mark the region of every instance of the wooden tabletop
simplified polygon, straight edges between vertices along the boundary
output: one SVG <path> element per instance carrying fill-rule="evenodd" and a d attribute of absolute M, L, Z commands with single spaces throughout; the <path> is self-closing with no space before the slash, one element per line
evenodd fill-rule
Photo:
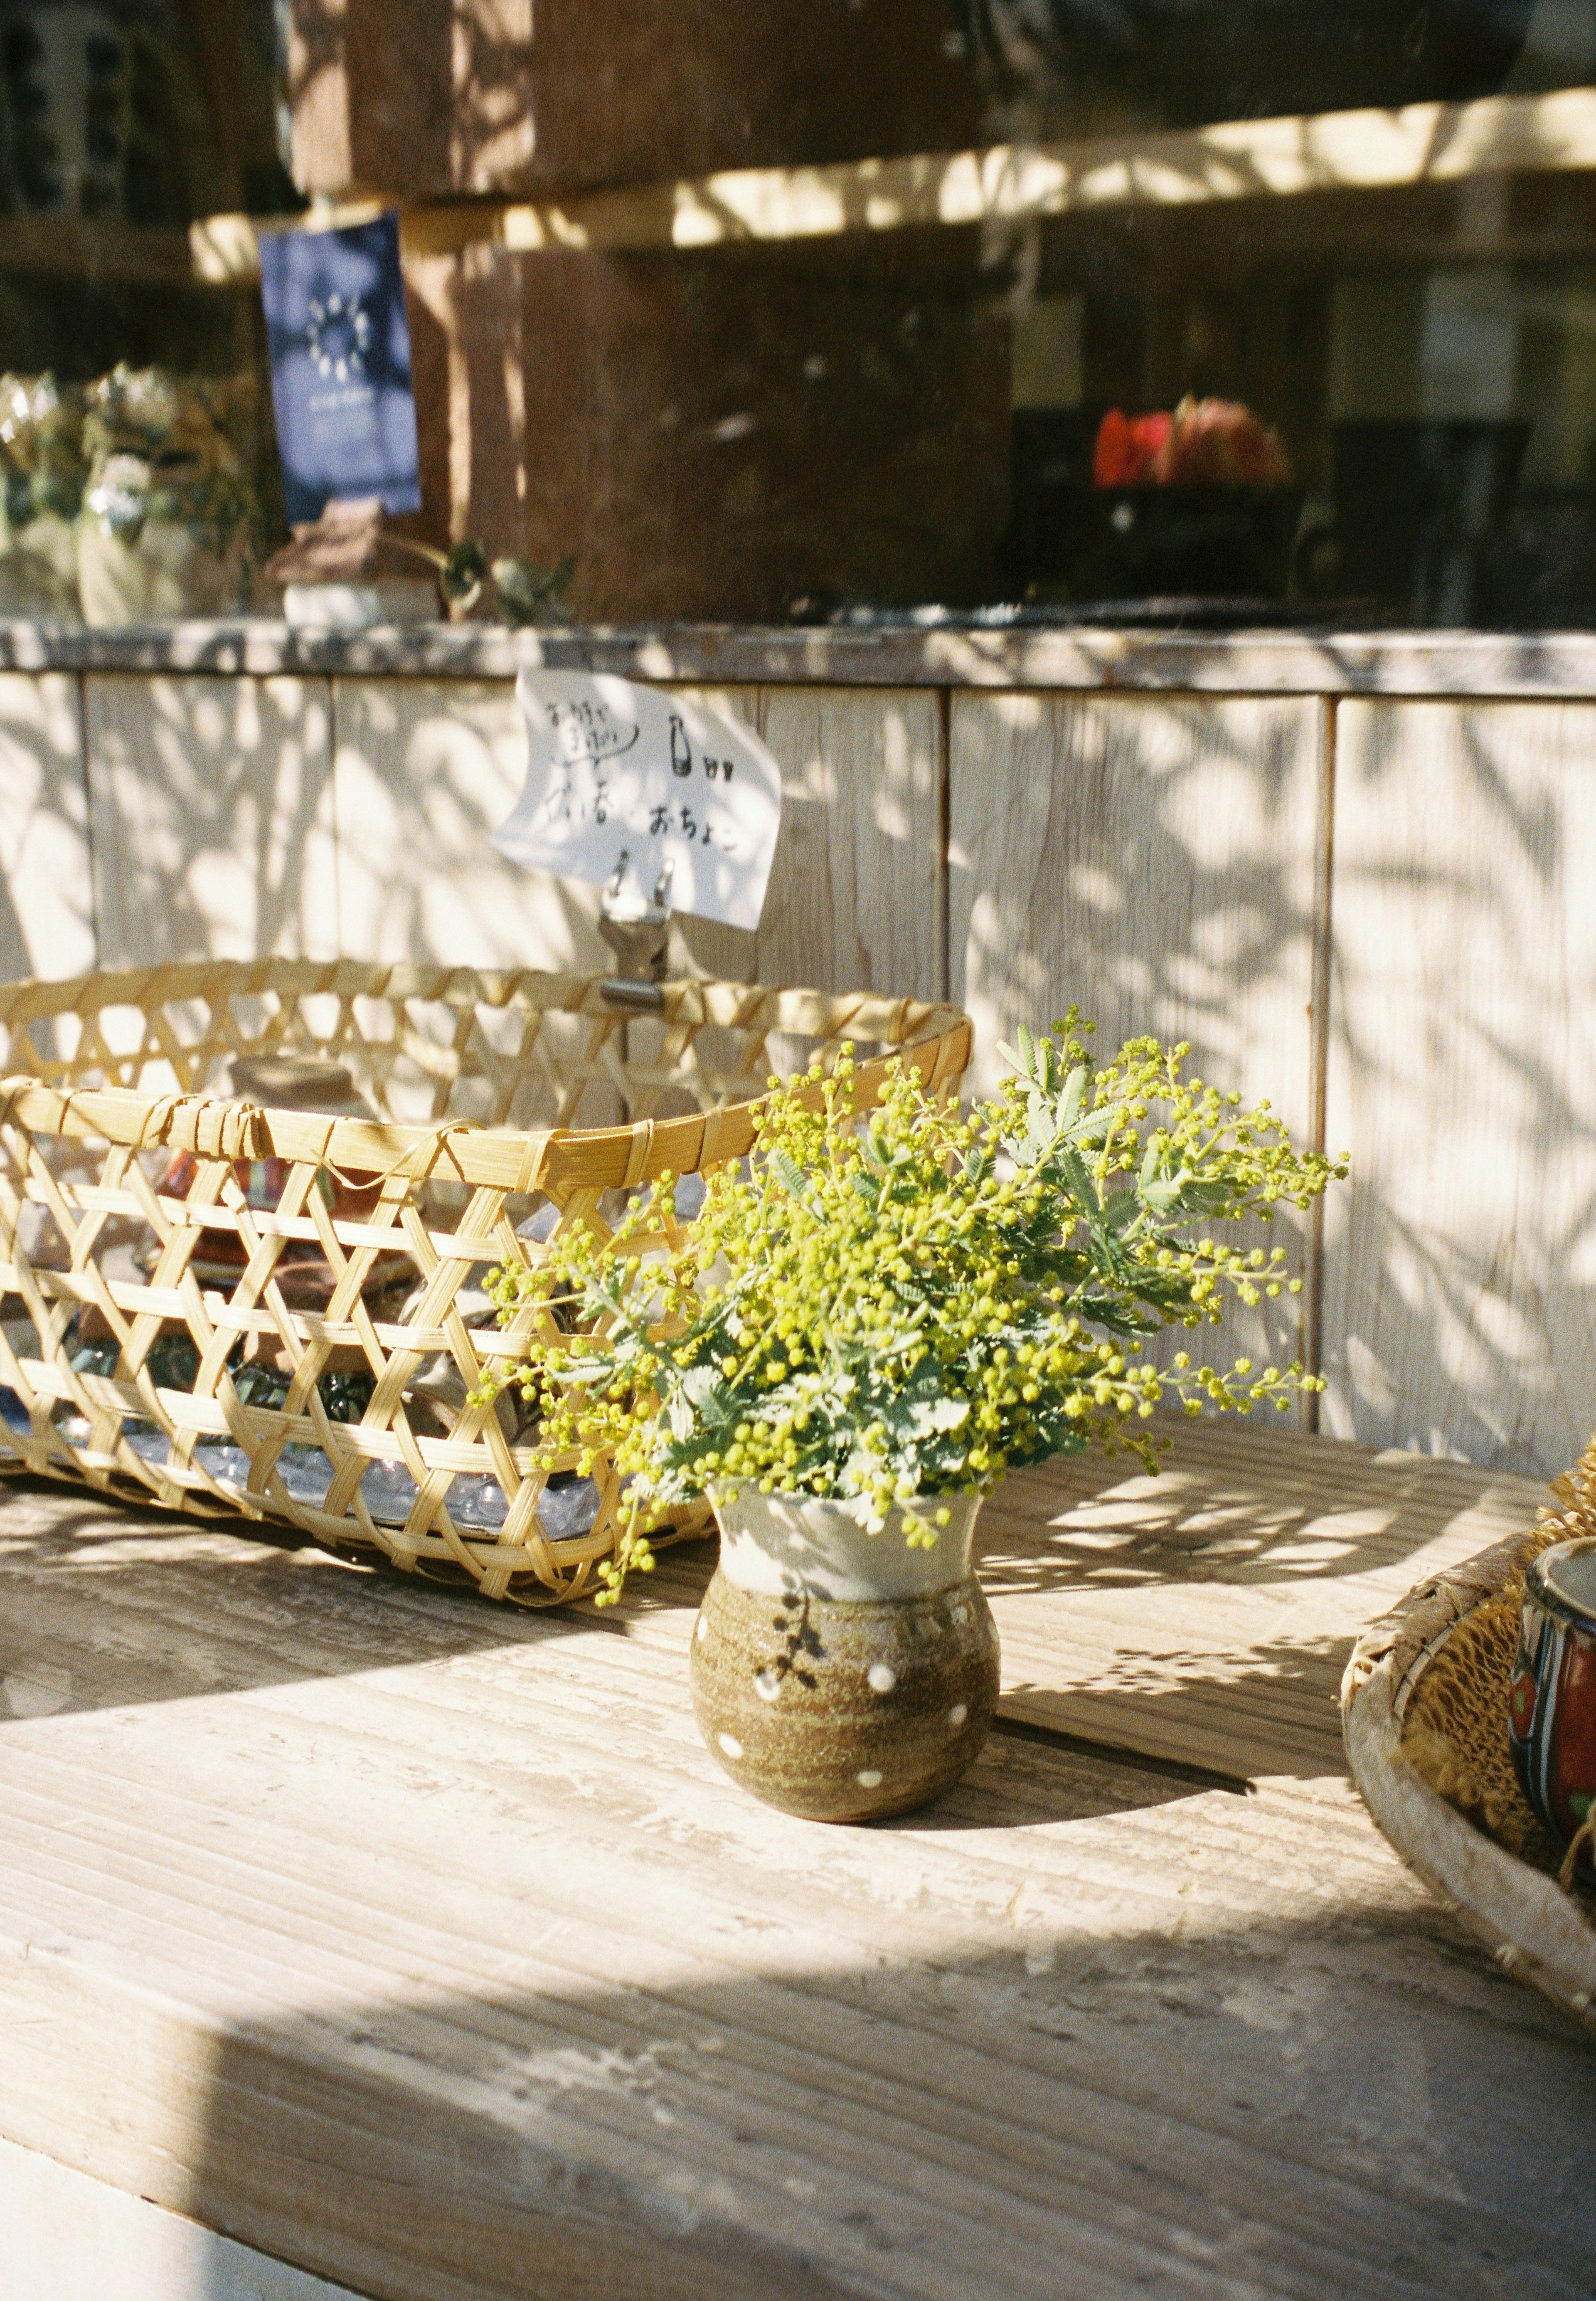
<path fill-rule="evenodd" d="M 0 1494 L 0 2134 L 381 2301 L 827 2301 L 841 2295 L 1010 2301 L 1591 2294 L 1596 2288 L 1596 2065 L 1583 2039 L 1474 1949 L 1391 1855 L 1344 1778 L 1333 1694 L 1352 1633 L 1411 1584 L 1533 1519 L 1533 1483 L 1258 1431 L 1189 1428 L 1157 1484 L 1113 1463 L 1016 1478 L 988 1508 L 986 1577 L 1005 1644 L 1005 1716 L 968 1782 L 927 1813 L 870 1829 L 830 1829 L 761 1809 L 724 1778 L 698 1739 L 687 1695 L 687 1644 L 709 1550 L 676 1551 L 619 1612 L 537 1615 L 39 1485 Z"/>

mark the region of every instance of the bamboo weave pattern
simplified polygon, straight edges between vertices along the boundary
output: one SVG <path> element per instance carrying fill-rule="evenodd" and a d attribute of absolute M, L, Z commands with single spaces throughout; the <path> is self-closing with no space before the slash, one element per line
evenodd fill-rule
<path fill-rule="evenodd" d="M 606 1234 L 623 1196 L 668 1171 L 681 1177 L 747 1154 L 765 1077 L 856 1043 L 866 1101 L 898 1050 L 934 1092 L 954 1092 L 970 1055 L 970 1025 L 954 1008 L 694 981 L 664 984 L 660 1012 L 641 1017 L 610 1005 L 597 977 L 273 960 L 191 965 L 0 986 L 0 1469 L 70 1478 L 174 1510 L 288 1521 L 335 1549 L 380 1553 L 405 1570 L 467 1578 L 489 1596 L 547 1605 L 581 1594 L 620 1540 L 628 1510 L 612 1468 L 539 1470 L 514 1402 L 471 1404 L 485 1368 L 517 1355 L 546 1309 L 531 1305 L 501 1331 L 480 1290 L 488 1268 L 542 1260 L 548 1236 L 575 1222 Z M 229 1099 L 225 1081 L 234 1057 L 315 1056 L 344 1063 L 375 1117 L 328 1117 Z M 676 1242 L 677 1212 L 662 1201 L 658 1243 Z M 695 1531 L 703 1512 L 675 1514 L 669 1530 Z M 250 1176 L 274 1177 L 266 1204 Z"/>

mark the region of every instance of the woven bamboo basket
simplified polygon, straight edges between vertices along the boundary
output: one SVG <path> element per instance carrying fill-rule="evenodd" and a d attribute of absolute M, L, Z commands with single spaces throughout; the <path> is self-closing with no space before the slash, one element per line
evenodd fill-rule
<path fill-rule="evenodd" d="M 550 1234 L 578 1222 L 605 1234 L 624 1197 L 667 1171 L 682 1177 L 747 1154 L 767 1075 L 856 1046 L 862 1100 L 872 1101 L 898 1055 L 935 1092 L 955 1092 L 970 1054 L 970 1025 L 949 1006 L 697 982 L 667 983 L 648 1014 L 617 1004 L 598 977 L 273 960 L 183 966 L 0 986 L 0 1470 L 63 1477 L 180 1511 L 288 1522 L 337 1551 L 382 1555 L 404 1570 L 467 1579 L 487 1595 L 547 1606 L 580 1595 L 616 1548 L 631 1510 L 612 1468 L 539 1467 L 514 1404 L 472 1405 L 484 1372 L 517 1357 L 545 1309 L 529 1306 L 502 1330 L 480 1288 L 489 1268 L 543 1260 Z M 222 1084 L 237 1057 L 328 1058 L 345 1066 L 373 1117 L 330 1117 L 230 1099 Z M 677 1241 L 681 1184 L 661 1199 L 659 1243 Z M 700 1531 L 703 1510 L 672 1514 L 661 1532 Z"/>
<path fill-rule="evenodd" d="M 1541 1828 L 1514 1774 L 1507 1732 L 1508 1702 L 1525 1569 L 1542 1548 L 1596 1531 L 1596 1444 L 1595 1441 L 1578 1468 L 1553 1489 L 1562 1508 L 1542 1512 L 1539 1523 L 1416 1589 L 1358 1642 L 1341 1690 L 1343 1731 L 1351 1774 L 1375 1822 L 1403 1860 L 1509 1973 L 1533 1985 L 1596 2030 L 1596 1896 L 1585 1870 L 1559 1881 L 1563 1854 Z"/>

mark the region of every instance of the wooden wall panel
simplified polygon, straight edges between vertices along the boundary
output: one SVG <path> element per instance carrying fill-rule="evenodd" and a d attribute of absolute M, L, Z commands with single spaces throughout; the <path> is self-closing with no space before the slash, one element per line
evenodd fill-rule
<path fill-rule="evenodd" d="M 85 679 L 85 727 L 96 913 L 102 966 L 141 965 L 208 956 L 245 958 L 264 954 L 338 956 L 339 933 L 332 849 L 330 691 L 326 682 L 282 677 L 96 675 Z"/>
<path fill-rule="evenodd" d="M 1136 1031 L 1191 1042 L 1193 1074 L 1255 1100 L 1266 1095 L 1299 1141 L 1308 1138 L 1313 1110 L 1312 996 L 1317 876 L 1321 712 L 1313 699 L 1173 699 L 956 693 L 950 719 L 948 880 L 950 990 L 976 1023 L 975 1085 L 991 1087 L 1002 1070 L 996 1049 L 1022 1021 L 1046 1028 L 1074 1001 L 1096 1023 L 1099 1059 Z M 1183 1340 L 1214 1360 L 1245 1349 L 1265 1364 L 1304 1351 L 1303 1297 Z M 1302 1226 L 1283 1217 L 1265 1243 L 1288 1246 L 1293 1276 L 1308 1273 Z"/>
<path fill-rule="evenodd" d="M 1354 1187 L 1327 1228 L 1325 1427 L 1338 1434 L 1510 1468 L 1556 1472 L 1584 1445 L 1596 1412 L 1596 705 L 1350 701 L 1338 708 L 1329 1138 L 1354 1154 Z"/>
<path fill-rule="evenodd" d="M 506 863 L 489 842 L 523 786 L 527 745 L 511 687 L 497 682 L 338 681 L 335 690 L 338 868 L 345 950 L 351 956 L 598 970 L 611 962 L 596 928 L 597 892 Z M 709 695 L 750 722 L 771 745 L 784 767 L 784 820 L 763 923 L 757 936 L 685 918 L 678 923 L 681 957 L 700 972 L 830 989 L 870 988 L 931 998 L 938 993 L 941 944 L 936 697 L 887 690 L 740 689 Z"/>
<path fill-rule="evenodd" d="M 334 682 L 338 866 L 344 956 L 365 959 L 423 959 L 487 967 L 533 966 L 557 971 L 601 969 L 608 958 L 595 927 L 597 894 L 508 863 L 489 844 L 491 833 L 511 811 L 525 780 L 527 736 L 507 682 L 341 680 Z"/>
<path fill-rule="evenodd" d="M 67 674 L 0 674 L 0 976 L 9 979 L 32 975 L 60 978 L 91 970 L 96 963 L 96 934 L 78 680 Z"/>
<path fill-rule="evenodd" d="M 694 691 L 743 715 L 769 746 L 783 769 L 782 826 L 760 927 L 756 934 L 684 921 L 686 944 L 698 967 L 737 978 L 842 992 L 863 990 L 931 1000 L 943 995 L 944 954 L 939 699 L 925 691 L 796 687 Z"/>

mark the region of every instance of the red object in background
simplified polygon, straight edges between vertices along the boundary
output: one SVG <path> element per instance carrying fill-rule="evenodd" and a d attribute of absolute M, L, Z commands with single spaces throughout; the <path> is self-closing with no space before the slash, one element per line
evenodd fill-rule
<path fill-rule="evenodd" d="M 1243 404 L 1212 398 L 1197 401 L 1188 397 L 1175 411 L 1169 436 L 1159 456 L 1154 476 L 1164 484 L 1288 485 L 1293 477 L 1291 465 L 1276 433 Z"/>
<path fill-rule="evenodd" d="M 1130 418 L 1117 408 L 1109 411 L 1102 420 L 1095 446 L 1092 477 L 1096 487 L 1111 488 L 1145 483 L 1155 476 L 1154 466 L 1169 439 L 1174 418 L 1166 410 Z"/>
<path fill-rule="evenodd" d="M 1142 484 L 1283 486 L 1291 483 L 1292 470 L 1276 433 L 1242 403 L 1187 397 L 1174 413 L 1161 412 L 1129 418 L 1117 409 L 1109 411 L 1099 426 L 1093 463 L 1093 485 L 1112 488 Z"/>

